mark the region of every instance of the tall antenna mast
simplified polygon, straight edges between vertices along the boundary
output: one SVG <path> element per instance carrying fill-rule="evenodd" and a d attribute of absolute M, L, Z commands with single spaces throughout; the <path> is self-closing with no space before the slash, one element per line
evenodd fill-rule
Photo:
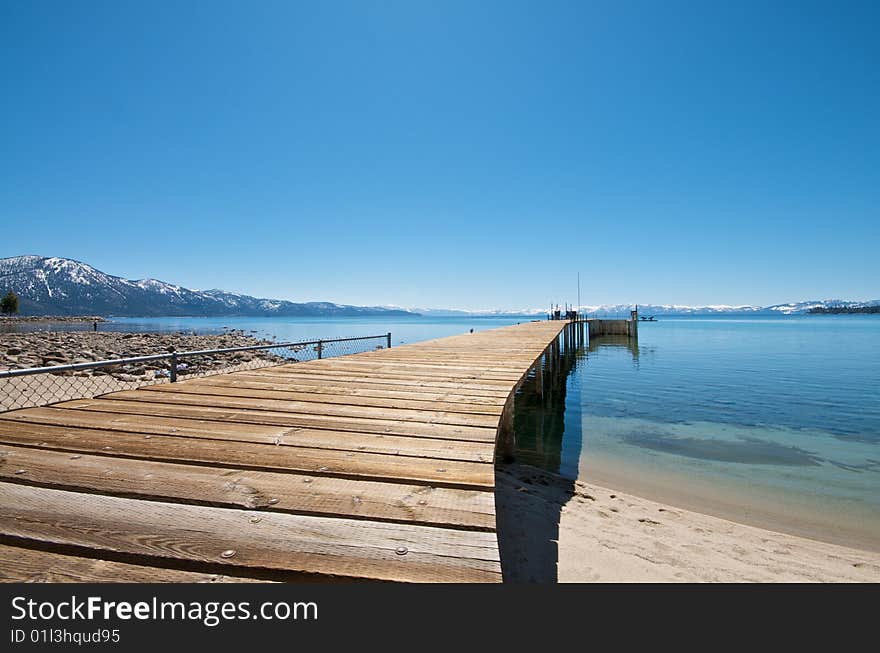
<path fill-rule="evenodd" d="M 578 303 L 576 311 L 580 312 L 581 303 L 580 294 L 580 275 L 578 271 L 577 276 L 577 299 Z"/>

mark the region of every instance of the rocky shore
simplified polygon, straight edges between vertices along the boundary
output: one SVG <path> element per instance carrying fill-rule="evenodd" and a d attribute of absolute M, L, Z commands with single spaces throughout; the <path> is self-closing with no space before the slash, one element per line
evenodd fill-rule
<path fill-rule="evenodd" d="M 96 316 L 0 316 L 0 324 L 7 323 L 7 324 L 24 323 L 69 323 L 73 322 L 77 323 L 82 322 L 88 323 L 99 322 L 99 323 L 108 321 L 104 317 Z"/>
<path fill-rule="evenodd" d="M 213 335 L 195 335 L 179 333 L 137 333 L 80 331 L 72 332 L 60 332 L 42 331 L 0 334 L 0 369 L 14 369 L 60 365 L 186 351 L 252 346 L 272 343 L 246 334 L 239 330 L 232 330 L 223 334 Z M 181 359 L 178 369 L 180 374 L 190 374 L 254 363 L 280 361 L 280 358 L 267 351 L 221 353 Z M 168 374 L 169 363 L 167 359 L 112 367 L 62 372 L 66 376 L 91 376 L 110 375 L 125 381 L 148 381 Z"/>

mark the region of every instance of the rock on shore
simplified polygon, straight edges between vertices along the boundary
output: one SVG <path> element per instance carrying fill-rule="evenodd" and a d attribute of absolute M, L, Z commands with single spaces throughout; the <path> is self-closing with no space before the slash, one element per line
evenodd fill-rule
<path fill-rule="evenodd" d="M 252 346 L 272 343 L 247 335 L 238 329 L 217 335 L 193 335 L 178 333 L 134 333 L 112 332 L 53 332 L 47 331 L 0 334 L 0 369 L 15 369 L 69 364 L 186 351 Z M 182 359 L 179 368 L 181 375 L 263 361 L 280 362 L 280 358 L 267 351 L 221 353 Z M 167 374 L 169 360 L 159 360 L 120 366 L 62 373 L 66 375 L 84 376 L 110 374 L 125 381 L 146 380 Z"/>
<path fill-rule="evenodd" d="M 15 324 L 16 323 L 57 323 L 84 322 L 86 323 L 99 322 L 99 323 L 108 321 L 103 317 L 97 316 L 0 316 L 0 324 L 7 323 Z"/>

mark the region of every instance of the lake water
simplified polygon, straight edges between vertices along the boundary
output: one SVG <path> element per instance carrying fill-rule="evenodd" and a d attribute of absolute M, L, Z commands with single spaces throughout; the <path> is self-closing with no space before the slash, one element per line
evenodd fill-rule
<path fill-rule="evenodd" d="M 290 342 L 336 338 L 392 334 L 393 344 L 401 344 L 463 333 L 472 328 L 476 331 L 514 324 L 530 318 L 432 318 L 417 316 L 388 318 L 375 316 L 360 318 L 330 318 L 326 317 L 304 318 L 219 317 L 213 318 L 166 317 L 154 318 L 115 318 L 98 324 L 99 331 L 154 332 L 179 332 L 203 334 L 218 334 L 230 329 L 240 329 L 259 337 L 275 338 L 280 342 Z M 0 324 L 0 330 L 9 332 L 14 331 L 60 330 L 71 331 L 92 330 L 92 323 L 53 323 L 24 322 L 16 324 Z"/>
<path fill-rule="evenodd" d="M 641 323 L 638 345 L 625 338 L 601 338 L 566 351 L 555 372 L 545 372 L 543 400 L 530 379 L 517 398 L 516 430 L 520 459 L 556 472 L 665 502 L 779 530 L 880 550 L 880 318 L 873 316 L 802 316 L 758 318 L 663 318 L 653 323 Z M 191 318 L 119 319 L 100 325 L 100 330 L 218 332 L 231 327 L 286 341 L 392 333 L 395 345 L 513 324 L 527 318 L 368 318 Z M 66 328 L 83 329 L 92 326 L 71 324 Z"/>
<path fill-rule="evenodd" d="M 641 323 L 637 346 L 626 338 L 597 338 L 587 346 L 569 349 L 562 362 L 564 376 L 554 384 L 545 372 L 545 402 L 527 384 L 521 396 L 516 425 L 521 458 L 567 476 L 763 526 L 880 550 L 880 319 L 870 316 L 804 316 L 771 318 L 666 318 L 654 323 Z"/>

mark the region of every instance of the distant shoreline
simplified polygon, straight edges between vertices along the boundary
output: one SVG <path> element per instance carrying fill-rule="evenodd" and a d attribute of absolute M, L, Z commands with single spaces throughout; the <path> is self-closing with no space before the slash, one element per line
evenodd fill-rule
<path fill-rule="evenodd" d="M 876 314 L 880 315 L 880 306 L 876 305 L 871 306 L 845 307 L 816 307 L 811 309 L 806 313 L 816 315 L 814 314 L 825 315 L 829 314 L 833 315 L 868 314 Z"/>
<path fill-rule="evenodd" d="M 17 316 L 0 316 L 0 322 L 13 323 L 21 322 L 36 323 L 50 323 L 73 322 L 108 322 L 107 318 L 99 316 Z"/>

